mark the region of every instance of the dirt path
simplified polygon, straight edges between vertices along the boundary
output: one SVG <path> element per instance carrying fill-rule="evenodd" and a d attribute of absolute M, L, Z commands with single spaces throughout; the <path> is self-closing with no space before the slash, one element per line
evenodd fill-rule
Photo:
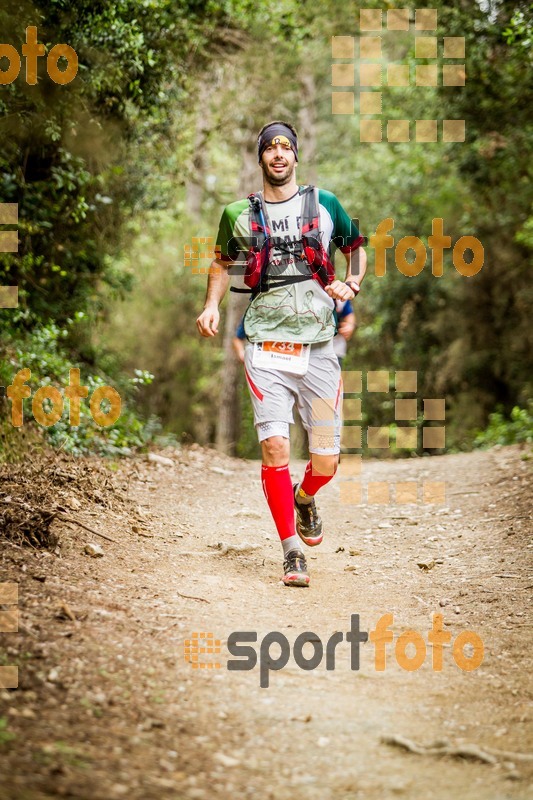
<path fill-rule="evenodd" d="M 530 798 L 533 763 L 505 755 L 493 764 L 450 756 L 410 753 L 384 742 L 383 737 L 399 735 L 425 746 L 438 740 L 522 753 L 533 752 L 530 712 L 531 636 L 527 610 L 533 584 L 531 572 L 530 464 L 517 448 L 409 460 L 365 462 L 365 478 L 372 481 L 446 480 L 448 493 L 445 509 L 429 505 L 340 505 L 338 478 L 321 492 L 319 506 L 325 522 L 326 538 L 316 551 L 308 550 L 312 585 L 307 589 L 286 588 L 280 583 L 281 549 L 260 488 L 258 463 L 234 460 L 193 448 L 173 455 L 173 467 L 138 462 L 127 486 L 132 509 L 103 512 L 97 504 L 80 506 L 73 488 L 70 514 L 118 540 L 113 545 L 74 526 L 58 523 L 62 557 L 3 543 L 0 580 L 19 582 L 20 632 L 2 635 L 3 663 L 19 664 L 19 689 L 0 692 L 0 715 L 8 724 L 0 731 L 0 795 L 7 800 L 65 797 L 79 800 L 245 798 L 332 800 L 407 798 L 417 800 Z M 250 671 L 228 671 L 227 638 L 233 631 L 256 631 L 255 653 L 268 633 L 276 630 L 287 638 L 291 650 L 286 667 L 269 673 L 269 686 L 261 689 L 259 664 Z M 432 649 L 427 639 L 434 614 L 441 614 L 453 640 L 464 630 L 476 631 L 485 644 L 484 662 L 471 673 L 457 668 L 450 644 L 443 648 L 443 671 L 432 670 Z M 361 644 L 360 669 L 350 669 L 350 646 L 346 639 L 352 614 L 359 614 L 361 629 L 370 632 L 387 612 L 394 615 L 385 671 L 375 671 L 373 642 Z M 337 630 L 345 635 L 336 648 L 335 670 L 302 670 L 295 661 L 292 644 L 305 630 L 314 632 L 324 645 Z M 420 632 L 427 646 L 426 662 L 416 671 L 404 671 L 395 659 L 395 640 L 408 628 Z M 222 666 L 194 668 L 184 658 L 184 643 L 194 632 L 211 633 L 221 641 L 221 655 L 200 655 L 200 660 Z M 216 549 L 219 542 L 229 545 L 258 544 L 259 549 L 238 553 Z M 94 541 L 104 548 L 103 558 L 91 558 L 82 552 L 86 543 Z M 295 479 L 301 475 L 303 462 L 291 464 Z M 313 645 L 306 644 L 302 655 L 310 659 Z"/>

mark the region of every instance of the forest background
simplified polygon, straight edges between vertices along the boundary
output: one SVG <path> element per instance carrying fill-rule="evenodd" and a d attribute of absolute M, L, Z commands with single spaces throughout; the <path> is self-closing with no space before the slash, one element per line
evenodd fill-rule
<path fill-rule="evenodd" d="M 0 203 L 18 203 L 18 229 L 19 253 L 0 253 L 0 286 L 18 286 L 19 307 L 0 309 L 0 385 L 7 386 L 18 369 L 30 367 L 32 392 L 45 383 L 65 387 L 71 367 L 80 367 L 83 385 L 114 385 L 124 399 L 121 417 L 109 430 L 95 426 L 86 407 L 79 427 L 69 427 L 67 407 L 62 420 L 46 430 L 32 422 L 31 399 L 25 401 L 25 425 L 13 429 L 6 398 L 0 423 L 1 459 L 16 460 L 45 441 L 74 453 L 125 455 L 152 442 L 197 441 L 251 459 L 259 455 L 240 366 L 231 351 L 231 339 L 242 310 L 243 296 L 233 295 L 225 302 L 221 336 L 207 342 L 198 336 L 195 321 L 203 305 L 207 277 L 186 261 L 194 237 L 215 237 L 223 206 L 261 186 L 256 154 L 256 132 L 268 119 L 285 118 L 295 122 L 300 138 L 299 183 L 316 183 L 334 192 L 368 237 L 382 219 L 393 218 L 395 243 L 405 236 L 419 236 L 427 247 L 434 217 L 444 219 L 444 232 L 454 243 L 462 236 L 475 236 L 484 247 L 484 266 L 474 277 L 464 277 L 452 265 L 451 250 L 445 251 L 443 277 L 432 276 L 429 247 L 426 267 L 414 278 L 399 273 L 389 250 L 387 273 L 377 278 L 370 246 L 368 276 L 355 305 L 358 328 L 343 369 L 389 371 L 391 391 L 365 397 L 363 424 L 388 425 L 394 418 L 394 371 L 417 371 L 419 398 L 446 398 L 446 450 L 533 440 L 531 282 L 533 227 L 531 182 L 533 102 L 531 56 L 533 23 L 529 2 L 430 2 L 415 6 L 438 11 L 437 37 L 465 37 L 465 86 L 381 88 L 386 119 L 465 119 L 465 142 L 360 143 L 358 103 L 353 114 L 332 114 L 332 91 L 358 92 L 358 87 L 332 88 L 332 36 L 354 36 L 358 50 L 360 8 L 391 9 L 391 4 L 295 0 L 180 2 L 173 0 L 57 0 L 6 2 L 0 8 L 0 40 L 21 51 L 27 25 L 34 25 L 48 50 L 57 43 L 68 43 L 79 55 L 79 75 L 64 87 L 51 81 L 41 58 L 38 85 L 27 85 L 23 70 L 14 82 L 0 86 Z M 415 65 L 434 63 L 416 58 L 413 21 L 409 32 L 383 31 L 384 60 Z"/>

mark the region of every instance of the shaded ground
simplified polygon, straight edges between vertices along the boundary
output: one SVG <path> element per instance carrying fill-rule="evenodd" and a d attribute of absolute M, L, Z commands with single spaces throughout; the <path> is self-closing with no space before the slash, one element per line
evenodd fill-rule
<path fill-rule="evenodd" d="M 168 453 L 172 466 L 130 460 L 115 473 L 98 462 L 62 461 L 33 472 L 49 482 L 51 496 L 38 502 L 117 540 L 114 544 L 56 516 L 50 525 L 56 553 L 2 542 L 0 580 L 19 582 L 20 631 L 1 635 L 1 663 L 19 665 L 19 689 L 0 692 L 0 773 L 1 797 L 14 800 L 61 797 L 83 800 L 258 797 L 283 800 L 303 794 L 310 800 L 384 800 L 388 798 L 490 800 L 531 797 L 532 761 L 497 755 L 494 762 L 407 752 L 384 742 L 383 737 L 399 735 L 425 746 L 439 740 L 520 753 L 533 752 L 530 712 L 531 637 L 528 604 L 531 593 L 531 467 L 518 448 L 408 460 L 364 462 L 365 481 L 447 481 L 446 505 L 341 505 L 339 476 L 321 492 L 319 506 L 327 527 L 323 545 L 307 552 L 312 584 L 308 589 L 285 588 L 280 582 L 281 550 L 260 486 L 258 465 L 193 448 Z M 227 637 L 234 631 L 257 631 L 256 653 L 268 631 L 283 632 L 291 647 L 299 633 L 313 630 L 324 644 L 336 630 L 345 634 L 337 648 L 335 670 L 302 671 L 291 654 L 285 669 L 270 673 L 268 688 L 261 688 L 259 665 L 250 671 L 228 671 Z M 451 647 L 445 645 L 442 671 L 433 671 L 427 633 L 439 612 L 454 640 L 464 629 L 475 631 L 485 643 L 484 661 L 477 671 L 465 672 L 456 667 Z M 352 614 L 360 614 L 361 629 L 370 631 L 385 613 L 393 614 L 394 643 L 386 645 L 386 670 L 374 670 L 374 643 L 362 644 L 360 670 L 350 670 L 350 645 L 345 641 Z M 396 638 L 408 628 L 420 632 L 427 645 L 426 661 L 416 672 L 403 670 L 394 658 Z M 196 630 L 221 639 L 221 655 L 200 655 L 202 662 L 222 665 L 195 669 L 184 658 L 184 643 Z M 10 487 L 0 481 L 0 502 L 19 497 L 15 470 Z M 84 553 L 86 543 L 100 544 L 105 556 L 95 559 Z M 303 461 L 291 464 L 295 479 L 302 475 Z M 242 552 L 230 550 L 245 543 L 260 547 Z"/>

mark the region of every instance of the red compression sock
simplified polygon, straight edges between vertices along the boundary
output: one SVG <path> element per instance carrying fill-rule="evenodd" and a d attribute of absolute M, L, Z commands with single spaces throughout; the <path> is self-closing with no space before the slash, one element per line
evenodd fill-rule
<path fill-rule="evenodd" d="M 291 479 L 288 464 L 281 467 L 271 467 L 263 464 L 261 474 L 262 485 L 264 493 L 281 540 L 295 535 L 294 508 L 294 498 Z"/>
<path fill-rule="evenodd" d="M 331 475 L 321 475 L 316 472 L 316 469 L 313 473 L 312 463 L 310 460 L 306 466 L 303 480 L 300 485 L 300 489 L 308 496 L 314 496 L 320 488 L 327 484 L 334 476 L 335 472 Z"/>

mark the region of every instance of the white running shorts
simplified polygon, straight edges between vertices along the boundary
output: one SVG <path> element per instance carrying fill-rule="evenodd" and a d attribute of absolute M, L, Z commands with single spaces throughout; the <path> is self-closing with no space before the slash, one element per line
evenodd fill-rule
<path fill-rule="evenodd" d="M 305 375 L 296 375 L 281 370 L 257 368 L 252 364 L 253 344 L 248 342 L 245 348 L 245 373 L 254 412 L 254 422 L 260 442 L 272 436 L 290 438 L 289 425 L 294 422 L 293 407 L 296 401 L 303 425 L 307 432 L 309 441 L 309 452 L 318 454 L 331 455 L 340 453 L 340 438 L 342 423 L 342 386 L 341 369 L 334 351 L 332 340 L 311 345 L 308 370 Z"/>

